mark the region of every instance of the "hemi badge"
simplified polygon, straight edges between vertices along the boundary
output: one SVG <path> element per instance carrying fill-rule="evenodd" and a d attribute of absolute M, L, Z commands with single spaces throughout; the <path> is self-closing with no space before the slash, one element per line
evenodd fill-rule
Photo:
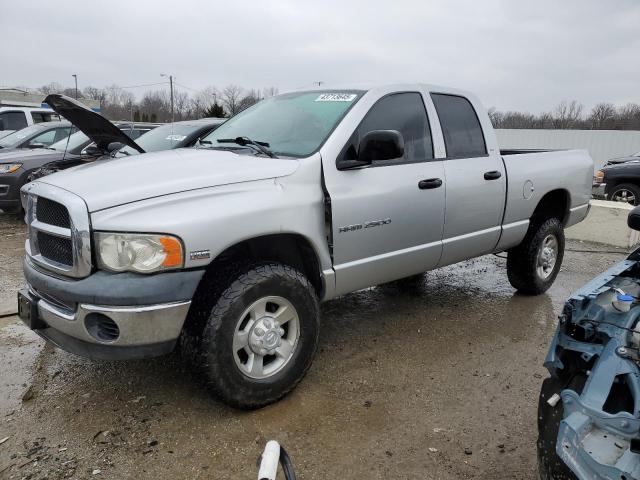
<path fill-rule="evenodd" d="M 210 257 L 210 250 L 206 249 L 208 250 L 202 250 L 194 251 L 190 252 L 190 259 L 192 260 L 196 260 L 209 259 Z"/>

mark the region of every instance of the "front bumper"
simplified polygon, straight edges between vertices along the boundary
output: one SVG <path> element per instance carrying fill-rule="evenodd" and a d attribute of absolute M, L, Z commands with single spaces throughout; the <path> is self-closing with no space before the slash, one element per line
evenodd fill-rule
<path fill-rule="evenodd" d="M 592 187 L 592 195 L 594 198 L 598 198 L 602 199 L 606 198 L 606 192 L 605 194 L 606 187 L 606 183 L 602 183 L 598 184 L 593 184 Z"/>
<path fill-rule="evenodd" d="M 34 328 L 37 334 L 61 348 L 72 353 L 94 359 L 117 360 L 154 357 L 171 352 L 174 348 L 187 316 L 193 295 L 204 271 L 186 271 L 149 275 L 96 273 L 84 279 L 71 281 L 51 276 L 39 270 L 27 259 L 23 265 L 29 289 L 20 293 L 31 299 L 36 304 L 38 323 Z M 106 323 L 110 333 L 117 331 L 117 336 L 106 339 L 95 327 Z"/>

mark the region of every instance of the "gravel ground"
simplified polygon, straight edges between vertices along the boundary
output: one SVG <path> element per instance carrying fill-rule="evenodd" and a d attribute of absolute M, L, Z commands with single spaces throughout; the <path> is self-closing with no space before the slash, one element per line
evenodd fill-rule
<path fill-rule="evenodd" d="M 489 256 L 432 272 L 407 287 L 381 286 L 348 295 L 324 304 L 320 349 L 309 375 L 291 395 L 275 405 L 253 412 L 238 412 L 216 402 L 194 381 L 177 354 L 156 360 L 118 363 L 88 361 L 50 347 L 12 317 L 0 317 L 0 443 L 0 476 L 5 479 L 120 478 L 172 478 L 255 479 L 257 458 L 267 440 L 275 438 L 288 448 L 301 479 L 419 478 L 424 479 L 537 479 L 535 452 L 537 395 L 545 371 L 541 365 L 562 304 L 569 293 L 622 257 L 623 253 L 568 252 L 557 282 L 545 296 L 525 297 L 513 293 L 504 270 L 505 259 Z M 15 310 L 15 290 L 22 284 L 21 263 L 25 228 L 16 220 L 0 215 L 0 313 Z M 573 243 L 568 246 L 577 250 L 597 248 L 591 245 Z"/>

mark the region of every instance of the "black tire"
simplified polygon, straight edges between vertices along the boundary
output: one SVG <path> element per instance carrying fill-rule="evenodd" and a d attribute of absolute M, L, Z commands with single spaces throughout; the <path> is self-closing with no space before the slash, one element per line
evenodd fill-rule
<path fill-rule="evenodd" d="M 562 223 L 556 218 L 551 218 L 546 220 L 537 222 L 532 224 L 520 245 L 508 251 L 507 258 L 507 271 L 509 283 L 521 293 L 528 295 L 537 295 L 546 291 L 553 283 L 560 269 L 563 259 L 565 244 L 564 229 Z M 541 276 L 538 272 L 538 257 L 545 241 L 550 235 L 555 237 L 557 244 L 557 252 L 553 268 L 547 276 Z"/>
<path fill-rule="evenodd" d="M 577 480 L 577 478 L 557 454 L 556 451 L 556 445 L 560 422 L 563 418 L 563 406 L 561 400 L 553 407 L 547 403 L 551 396 L 563 390 L 566 386 L 559 378 L 551 377 L 544 380 L 542 385 L 538 407 L 538 430 L 537 451 L 539 476 L 541 480 Z"/>
<path fill-rule="evenodd" d="M 277 263 L 265 263 L 236 268 L 232 277 L 227 280 L 228 286 L 218 295 L 209 296 L 208 300 L 196 302 L 195 311 L 190 312 L 196 326 L 199 318 L 207 317 L 202 326 L 187 328 L 183 334 L 182 349 L 191 359 L 215 396 L 230 406 L 242 409 L 256 409 L 278 401 L 293 389 L 302 379 L 310 367 L 317 348 L 319 332 L 319 304 L 314 288 L 305 276 L 294 268 Z M 287 363 L 278 371 L 267 378 L 256 379 L 246 376 L 237 365 L 232 348 L 234 333 L 244 311 L 257 300 L 269 296 L 282 297 L 292 304 L 298 315 L 300 327 L 297 346 Z"/>
<path fill-rule="evenodd" d="M 624 202 L 623 198 L 629 194 L 627 193 L 631 193 L 633 197 L 632 200 L 625 202 L 635 206 L 640 205 L 640 188 L 638 185 L 627 183 L 622 183 L 611 188 L 611 191 L 607 193 L 607 200 L 612 201 L 617 201 Z"/>

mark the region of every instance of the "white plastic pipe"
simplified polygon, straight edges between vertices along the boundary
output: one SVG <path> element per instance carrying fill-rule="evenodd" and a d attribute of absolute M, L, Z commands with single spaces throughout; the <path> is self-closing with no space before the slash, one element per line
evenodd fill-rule
<path fill-rule="evenodd" d="M 266 445 L 263 453 L 258 476 L 258 480 L 275 480 L 276 478 L 280 454 L 280 446 L 278 442 L 271 440 Z"/>

